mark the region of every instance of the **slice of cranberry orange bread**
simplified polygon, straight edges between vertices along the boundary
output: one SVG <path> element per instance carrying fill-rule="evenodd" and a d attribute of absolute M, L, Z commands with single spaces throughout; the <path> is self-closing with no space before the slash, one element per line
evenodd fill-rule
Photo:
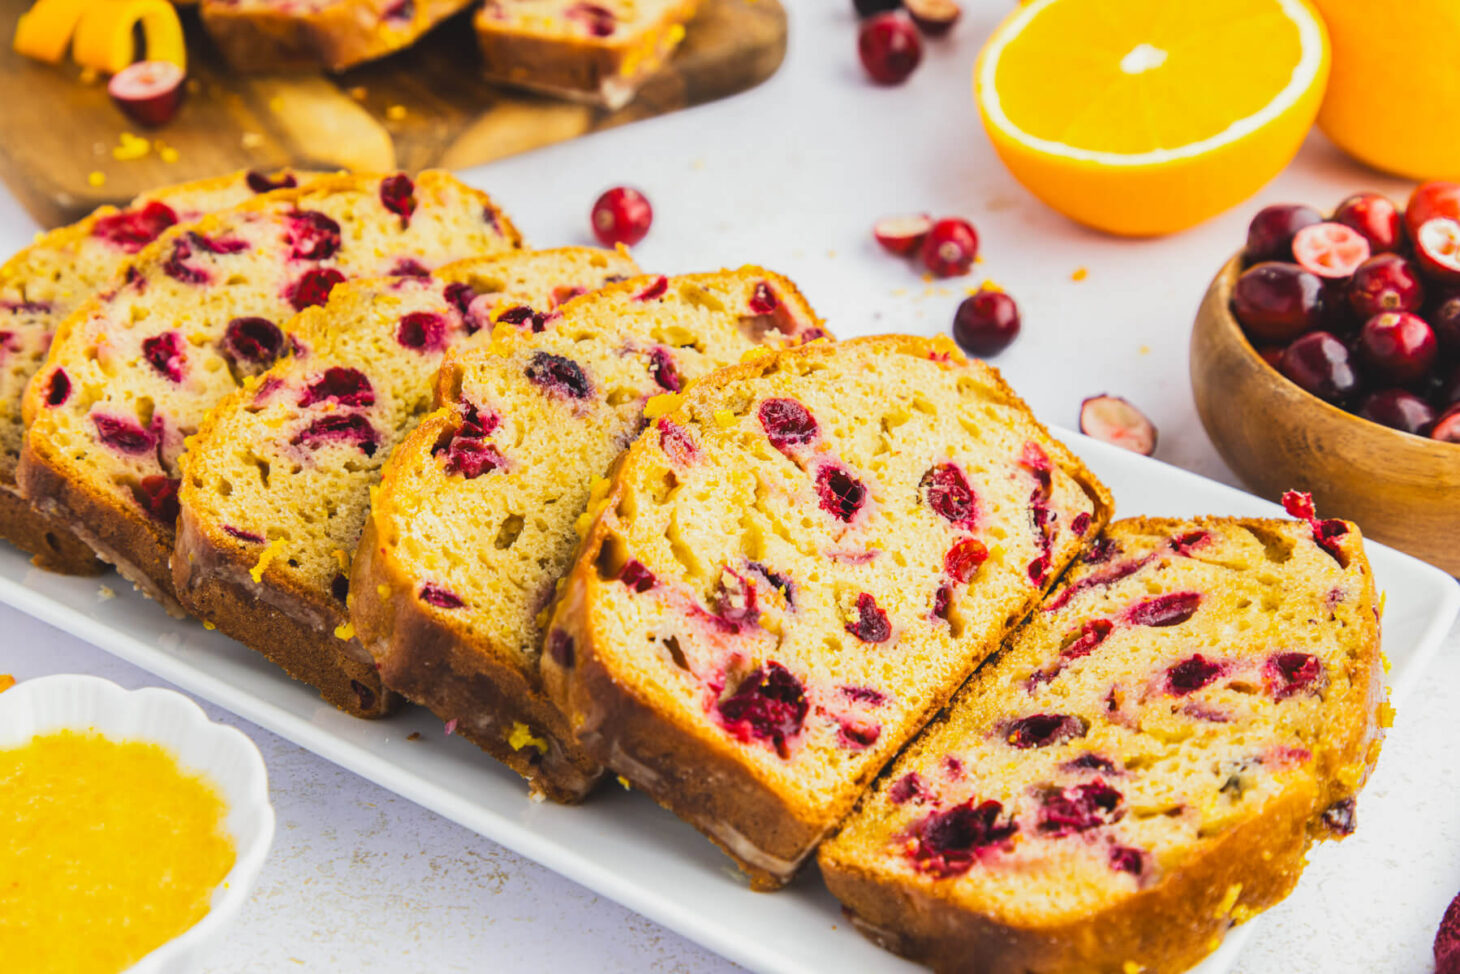
<path fill-rule="evenodd" d="M 732 362 L 757 345 L 784 346 L 823 335 L 820 323 L 790 281 L 757 267 L 730 272 L 635 279 L 571 301 L 537 331 L 497 328 L 490 347 L 448 362 L 441 372 L 441 408 L 426 418 L 388 461 L 356 556 L 350 589 L 351 617 L 360 639 L 376 658 L 385 685 L 430 708 L 452 727 L 529 779 L 532 793 L 567 802 L 583 797 L 597 779 L 601 768 L 574 745 L 566 723 L 541 693 L 537 666 L 545 609 L 574 552 L 576 520 L 585 512 L 591 486 L 642 428 L 644 402 Z"/>
<path fill-rule="evenodd" d="M 1216 947 L 1229 928 L 1282 899 L 1297 882 L 1311 838 L 1345 834 L 1353 828 L 1354 797 L 1372 767 L 1387 720 L 1373 583 L 1357 528 L 1339 523 L 1267 520 L 1142 518 L 1116 522 L 956 699 L 949 711 L 903 754 L 818 857 L 827 883 L 869 937 L 937 970 L 1007 974 L 1103 971 L 1183 972 Z"/>
<path fill-rule="evenodd" d="M 105 206 L 79 222 L 51 230 L 0 266 L 0 535 L 33 555 L 37 566 L 60 572 L 90 574 L 102 569 L 91 550 L 58 521 L 45 516 L 20 497 L 14 481 L 23 438 L 22 399 L 26 385 L 42 363 L 58 325 L 85 300 L 107 285 L 125 262 L 170 226 L 194 220 L 206 213 L 234 206 L 258 193 L 297 185 L 298 177 L 312 175 L 283 171 L 270 174 L 247 172 L 166 187 L 142 195 L 122 210 Z"/>
<path fill-rule="evenodd" d="M 602 104 L 615 110 L 627 104 L 647 77 L 663 66 L 685 36 L 685 24 L 695 16 L 697 0 L 487 0 L 476 14 L 474 22 L 487 79 Z"/>
<path fill-rule="evenodd" d="M 352 282 L 335 287 L 326 306 L 305 310 L 288 328 L 303 351 L 276 364 L 212 410 L 182 456 L 179 528 L 172 566 L 177 596 L 187 610 L 273 660 L 291 675 L 319 689 L 325 699 L 359 716 L 379 716 L 391 706 L 369 653 L 349 634 L 346 602 L 350 564 L 381 468 L 396 446 L 432 408 L 435 377 L 447 349 L 467 349 L 487 341 L 494 326 L 530 329 L 562 301 L 639 272 L 626 254 L 586 248 L 522 251 L 448 264 L 430 277 L 395 277 Z"/>
<path fill-rule="evenodd" d="M 470 0 L 202 0 L 199 11 L 204 25 L 231 68 L 245 72 L 316 70 L 340 71 L 409 47 L 436 24 L 469 5 Z"/>
<path fill-rule="evenodd" d="M 60 520 L 141 589 L 176 612 L 169 566 L 177 507 L 177 457 L 209 408 L 273 362 L 290 344 L 282 326 L 297 312 L 325 301 L 333 285 L 351 277 L 417 273 L 461 257 L 516 249 L 520 236 L 485 195 L 433 170 L 413 180 L 406 174 L 325 176 L 299 188 L 279 190 L 165 232 L 131 259 L 114 287 L 86 302 L 61 324 L 44 364 L 27 388 L 23 407 L 27 430 L 16 480 L 28 501 Z"/>
<path fill-rule="evenodd" d="M 883 766 L 947 700 L 1109 518 L 1110 496 L 1074 456 L 1043 429 L 990 365 L 965 359 L 950 342 L 889 335 L 756 357 L 695 384 L 679 400 L 650 404 L 658 422 L 633 445 L 594 506 L 594 519 L 553 611 L 542 661 L 544 684 L 586 751 L 707 834 L 763 889 L 783 884 Z"/>

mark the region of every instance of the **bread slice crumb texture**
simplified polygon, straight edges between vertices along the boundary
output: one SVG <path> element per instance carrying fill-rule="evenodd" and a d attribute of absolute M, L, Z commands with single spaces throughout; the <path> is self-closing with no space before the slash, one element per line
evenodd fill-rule
<path fill-rule="evenodd" d="M 182 507 L 192 529 L 243 559 L 280 539 L 284 544 L 264 573 L 271 583 L 302 594 L 331 612 L 332 625 L 344 623 L 350 564 L 382 466 L 398 444 L 433 407 L 435 376 L 448 349 L 467 350 L 487 343 L 495 327 L 528 331 L 572 297 L 638 273 L 632 259 L 609 250 L 573 249 L 519 252 L 451 264 L 429 277 L 401 277 L 352 282 L 336 288 L 326 306 L 308 310 L 290 325 L 300 351 L 250 382 L 211 414 L 183 458 Z M 190 585 L 207 584 L 207 576 L 191 573 Z"/>
<path fill-rule="evenodd" d="M 789 351 L 723 372 L 693 389 L 635 444 L 614 479 L 555 618 L 544 666 L 548 684 L 574 720 L 612 741 L 614 730 L 577 691 L 581 667 L 551 647 L 566 640 L 666 724 L 741 768 L 762 789 L 779 797 L 804 822 L 833 825 L 869 779 L 950 695 L 1108 518 L 1109 496 L 1075 458 L 1040 426 L 989 365 L 964 359 L 950 343 L 892 336 Z M 696 769 L 625 751 L 623 773 L 674 803 L 663 780 L 694 777 Z"/>
<path fill-rule="evenodd" d="M 790 281 L 758 267 L 709 274 L 641 277 L 571 300 L 537 330 L 498 327 L 489 346 L 448 361 L 441 371 L 439 396 L 443 404 L 408 437 L 386 466 L 356 558 L 350 608 L 355 627 L 379 665 L 385 681 L 471 733 L 475 740 L 533 778 L 548 766 L 515 760 L 526 747 L 503 753 L 499 742 L 535 737 L 578 754 L 560 717 L 540 693 L 536 668 L 546 610 L 580 540 L 576 529 L 596 484 L 645 424 L 645 405 L 658 394 L 671 394 L 760 346 L 782 347 L 826 336 L 818 320 Z"/>
<path fill-rule="evenodd" d="M 1353 828 L 1353 799 L 1377 757 L 1384 706 L 1373 587 L 1357 529 L 1340 521 L 1341 537 L 1318 539 L 1303 521 L 1212 519 L 1192 520 L 1132 519 L 1114 524 L 935 723 L 899 759 L 820 856 L 830 883 L 870 925 L 912 935 L 913 956 L 943 957 L 958 935 L 937 932 L 893 903 L 921 896 L 961 913 L 965 937 L 986 922 L 1010 928 L 1010 944 L 1031 937 L 1044 970 L 1081 970 L 1104 956 L 1059 954 L 1082 923 L 1119 931 L 1132 904 L 1170 896 L 1172 909 L 1206 914 L 1188 928 L 1173 918 L 1174 955 L 1195 962 L 1229 925 L 1277 902 L 1296 880 L 1310 835 L 1344 835 Z M 1159 965 L 1128 932 L 1102 948 Z M 1014 961 L 989 970 L 1024 970 Z"/>

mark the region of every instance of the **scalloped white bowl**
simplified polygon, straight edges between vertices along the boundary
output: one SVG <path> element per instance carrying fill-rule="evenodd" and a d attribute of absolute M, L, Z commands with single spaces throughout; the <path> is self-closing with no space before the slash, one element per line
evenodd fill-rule
<path fill-rule="evenodd" d="M 269 798 L 266 767 L 254 743 L 240 731 L 211 722 L 199 706 L 180 693 L 155 687 L 128 691 L 107 680 L 83 675 L 56 675 L 20 682 L 0 695 L 0 749 L 23 745 L 35 736 L 64 729 L 83 731 L 93 729 L 111 739 L 157 742 L 169 751 L 184 769 L 201 774 L 219 789 L 228 808 L 225 826 L 235 842 L 236 863 L 213 893 L 209 912 L 193 926 L 149 953 L 127 970 L 127 974 L 178 974 L 198 969 L 210 948 L 236 917 L 251 891 L 274 837 L 275 817 Z"/>

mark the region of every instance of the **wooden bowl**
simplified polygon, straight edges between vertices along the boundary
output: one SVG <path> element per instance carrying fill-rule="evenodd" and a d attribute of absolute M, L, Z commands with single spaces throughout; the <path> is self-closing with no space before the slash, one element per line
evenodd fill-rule
<path fill-rule="evenodd" d="M 1190 374 L 1198 413 L 1219 454 L 1252 491 L 1275 501 L 1288 489 L 1311 491 L 1321 516 L 1346 518 L 1358 524 L 1366 535 L 1460 576 L 1460 445 L 1435 441 L 1394 430 L 1346 412 L 1315 397 L 1282 376 L 1255 352 L 1229 309 L 1232 289 L 1242 269 L 1240 251 L 1216 275 L 1198 312 L 1190 346 Z"/>

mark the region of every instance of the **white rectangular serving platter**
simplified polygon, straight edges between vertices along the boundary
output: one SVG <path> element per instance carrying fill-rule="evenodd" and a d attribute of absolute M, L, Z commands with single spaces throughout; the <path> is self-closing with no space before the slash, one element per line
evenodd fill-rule
<path fill-rule="evenodd" d="M 608 786 L 584 806 L 570 808 L 529 802 L 522 780 L 462 739 L 444 736 L 441 723 L 419 708 L 380 723 L 353 719 L 323 704 L 312 690 L 285 677 L 263 658 L 192 620 L 172 620 L 157 606 L 131 590 L 100 599 L 98 580 L 63 577 L 35 570 L 18 551 L 0 550 L 0 600 L 176 684 L 517 852 L 755 971 L 803 974 L 822 971 L 893 972 L 917 968 L 876 948 L 853 930 L 810 866 L 787 890 L 774 894 L 753 893 L 727 859 L 696 832 L 639 794 Z M 1368 545 L 1377 585 L 1388 596 L 1382 628 L 1395 701 L 1414 689 L 1460 607 L 1460 586 L 1442 571 L 1383 546 Z M 1117 497 L 1118 515 L 1275 515 L 1276 506 L 1200 476 L 1056 429 Z M 1196 969 L 1194 974 L 1227 974 L 1247 937 L 1251 924 L 1232 931 L 1221 949 Z M 122 590 L 126 585 L 113 575 L 100 583 Z"/>

